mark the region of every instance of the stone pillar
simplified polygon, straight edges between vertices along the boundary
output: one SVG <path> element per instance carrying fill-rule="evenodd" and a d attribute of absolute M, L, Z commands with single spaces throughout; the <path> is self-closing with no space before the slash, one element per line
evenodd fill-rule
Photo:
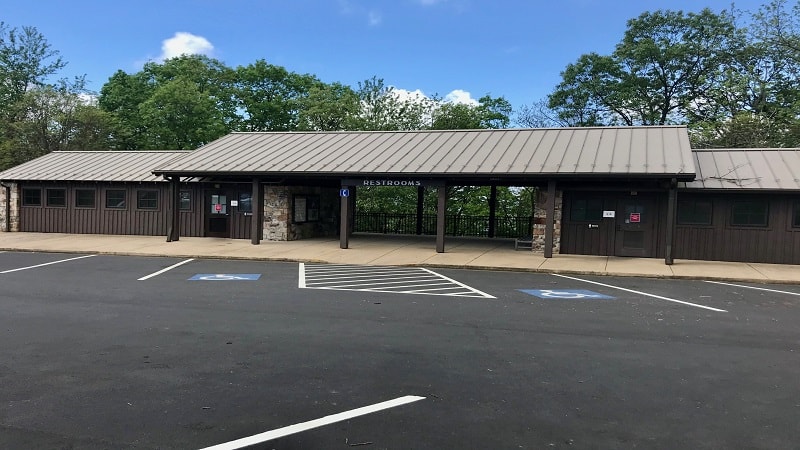
<path fill-rule="evenodd" d="M 284 241 L 288 240 L 288 223 L 290 215 L 289 209 L 291 201 L 289 193 L 289 188 L 286 186 L 274 186 L 264 185 L 263 214 L 263 239 L 270 241 Z"/>
<path fill-rule="evenodd" d="M 534 221 L 532 233 L 532 250 L 538 252 L 544 252 L 547 209 L 549 200 L 546 191 L 539 189 L 535 206 L 534 215 Z M 563 192 L 560 190 L 555 190 L 554 217 L 553 253 L 559 254 L 563 203 Z"/>
<path fill-rule="evenodd" d="M 10 231 L 14 232 L 19 231 L 19 209 L 20 201 L 19 197 L 20 193 L 18 184 L 5 182 L 5 186 L 10 186 L 10 190 L 0 185 L 0 231 Z M 9 196 L 7 199 L 7 192 Z"/>

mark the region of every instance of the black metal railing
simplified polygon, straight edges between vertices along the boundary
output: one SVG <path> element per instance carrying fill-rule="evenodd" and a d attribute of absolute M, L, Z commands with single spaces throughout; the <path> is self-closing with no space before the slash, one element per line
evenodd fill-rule
<path fill-rule="evenodd" d="M 418 234 L 416 214 L 370 213 L 356 212 L 355 217 L 354 231 L 359 232 L 394 234 Z M 483 216 L 447 215 L 445 221 L 445 234 L 449 236 L 489 237 L 489 216 Z M 500 237 L 515 238 L 531 234 L 533 218 L 529 216 L 497 216 L 495 222 L 494 237 Z M 436 235 L 436 215 L 427 214 L 422 216 L 420 235 Z"/>

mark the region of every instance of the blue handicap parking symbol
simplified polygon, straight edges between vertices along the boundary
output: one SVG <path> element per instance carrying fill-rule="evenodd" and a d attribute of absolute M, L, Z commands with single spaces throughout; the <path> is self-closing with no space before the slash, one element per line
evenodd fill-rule
<path fill-rule="evenodd" d="M 541 290 L 537 289 L 520 289 L 520 291 L 543 299 L 614 299 L 614 297 L 587 290 L 579 289 L 545 289 Z"/>
<path fill-rule="evenodd" d="M 192 277 L 188 280 L 197 281 L 230 281 L 257 280 L 260 278 L 260 274 L 197 274 Z"/>

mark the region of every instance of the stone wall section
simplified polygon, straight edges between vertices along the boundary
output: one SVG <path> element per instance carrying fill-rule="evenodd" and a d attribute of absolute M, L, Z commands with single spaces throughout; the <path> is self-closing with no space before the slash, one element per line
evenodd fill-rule
<path fill-rule="evenodd" d="M 20 196 L 18 183 L 3 183 L 8 186 L 11 186 L 10 193 L 10 198 L 6 198 L 6 188 L 0 185 L 0 230 L 5 232 L 10 231 L 14 232 L 19 231 L 19 207 L 20 203 L 19 194 Z M 6 206 L 7 202 L 10 202 L 10 224 L 10 229 L 7 229 Z"/>
<path fill-rule="evenodd" d="M 288 240 L 288 224 L 291 199 L 288 186 L 270 186 L 268 185 L 264 187 L 264 219 L 262 240 L 271 241 L 284 241 Z"/>
<path fill-rule="evenodd" d="M 335 236 L 338 232 L 339 220 L 339 189 L 333 188 L 290 186 L 268 186 L 264 186 L 264 222 L 262 239 L 269 241 L 285 241 L 319 237 Z M 319 220 L 301 223 L 294 223 L 293 199 L 295 195 L 319 196 Z"/>
<path fill-rule="evenodd" d="M 546 191 L 540 189 L 534 212 L 534 223 L 532 233 L 532 251 L 539 252 L 543 252 L 545 248 L 545 234 L 546 228 L 547 208 L 550 200 Z M 553 249 L 554 254 L 560 253 L 560 244 L 563 202 L 563 191 L 557 189 L 555 193 L 554 224 Z"/>

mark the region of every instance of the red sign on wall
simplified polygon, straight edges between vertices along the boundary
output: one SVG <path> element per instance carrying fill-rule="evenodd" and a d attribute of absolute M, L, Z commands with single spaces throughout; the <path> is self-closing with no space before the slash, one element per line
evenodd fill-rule
<path fill-rule="evenodd" d="M 222 205 L 220 204 L 216 204 L 215 206 L 215 210 L 217 211 L 221 211 L 222 207 Z"/>
<path fill-rule="evenodd" d="M 630 223 L 639 223 L 641 222 L 641 218 L 640 213 L 630 213 L 630 219 L 629 217 Z"/>

